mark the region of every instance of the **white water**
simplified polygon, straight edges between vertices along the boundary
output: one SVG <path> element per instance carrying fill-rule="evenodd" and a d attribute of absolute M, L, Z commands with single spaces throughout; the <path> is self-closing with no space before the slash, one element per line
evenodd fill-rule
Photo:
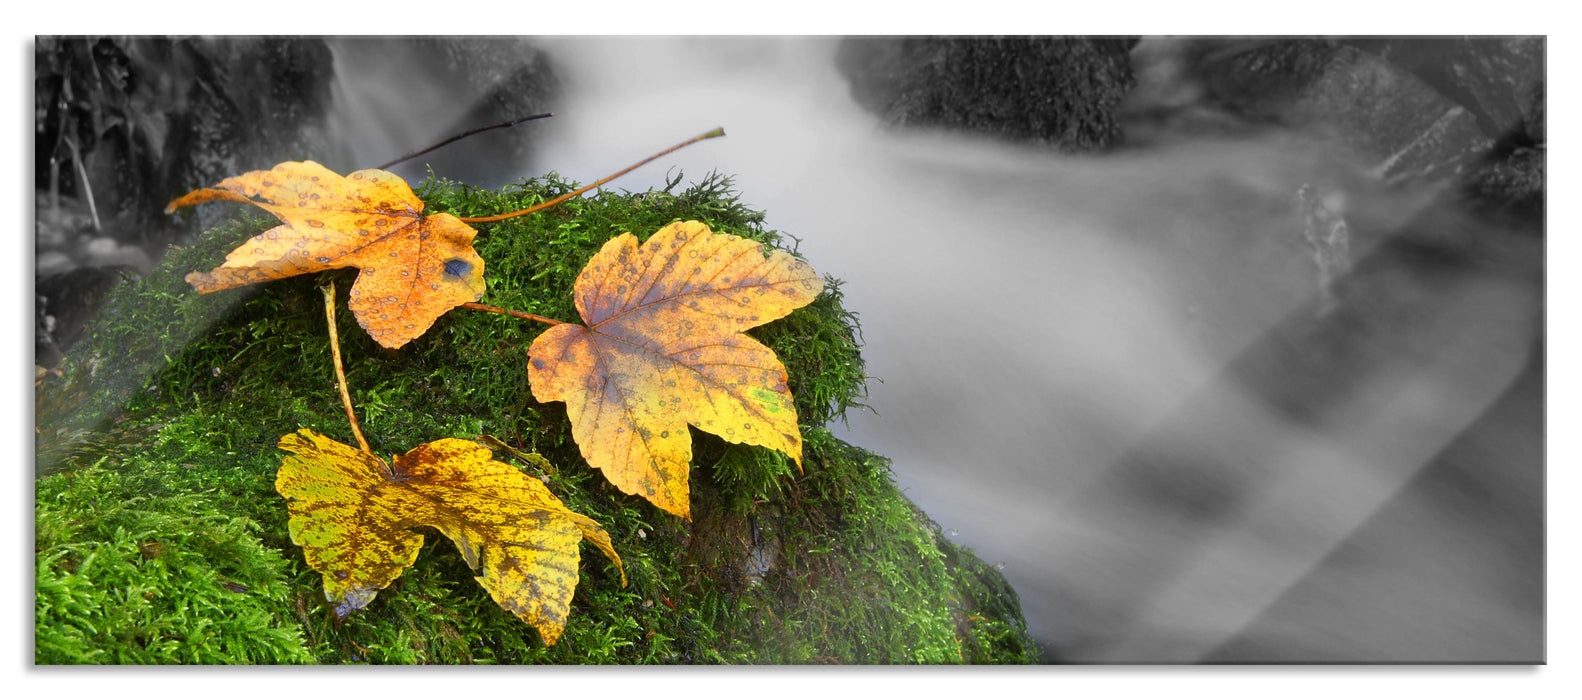
<path fill-rule="evenodd" d="M 535 164 L 504 164 L 503 180 L 553 170 L 586 183 L 671 144 L 719 125 L 729 134 L 680 151 L 614 184 L 633 191 L 660 184 L 671 166 L 697 180 L 711 169 L 733 175 L 748 204 L 767 211 L 769 225 L 801 238 L 800 248 L 817 270 L 846 280 L 847 305 L 861 316 L 875 414 L 852 412 L 847 440 L 892 458 L 900 484 L 940 524 L 990 562 L 1000 562 L 1021 597 L 1033 633 L 1071 660 L 1197 661 L 1247 631 L 1268 653 L 1318 659 L 1534 659 L 1540 653 L 1541 602 L 1508 591 L 1542 574 L 1510 553 L 1523 545 L 1502 539 L 1499 508 L 1467 515 L 1411 485 L 1419 470 L 1508 387 L 1526 361 L 1538 318 L 1532 289 L 1497 277 L 1472 276 L 1440 288 L 1439 315 L 1400 330 L 1433 352 L 1402 355 L 1393 340 L 1375 340 L 1333 397 L 1299 420 L 1272 408 L 1225 367 L 1314 297 L 1318 276 L 1291 201 L 1304 182 L 1345 193 L 1341 208 L 1356 229 L 1387 231 L 1421 207 L 1427 193 L 1386 193 L 1368 184 L 1365 164 L 1284 136 L 1163 144 L 1095 159 L 1061 156 L 959 136 L 885 131 L 853 103 L 832 61 L 836 41 L 792 39 L 534 39 L 556 58 L 571 89 L 542 128 L 552 137 Z M 384 82 L 405 78 L 404 95 L 451 88 L 412 84 L 396 53 L 359 61 L 375 44 L 341 43 L 343 114 L 366 114 Z M 414 120 L 384 131 L 363 120 L 341 134 L 366 165 L 457 132 L 448 119 Z M 1157 506 L 1198 487 L 1237 493 L 1222 510 L 1191 518 Z M 1165 494 L 1152 500 L 1115 485 L 1151 455 L 1163 455 Z M 1527 449 L 1534 426 L 1519 424 L 1495 452 Z M 1349 253 L 1359 261 L 1378 240 L 1358 237 Z M 1371 527 L 1361 546 L 1337 550 L 1350 536 Z M 1532 474 L 1516 474 L 1510 490 L 1532 489 Z M 1382 526 L 1369 521 L 1391 502 L 1398 504 Z"/>

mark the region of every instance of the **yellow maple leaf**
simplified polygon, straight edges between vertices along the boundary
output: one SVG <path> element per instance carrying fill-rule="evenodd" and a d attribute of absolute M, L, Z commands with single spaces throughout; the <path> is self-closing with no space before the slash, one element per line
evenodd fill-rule
<path fill-rule="evenodd" d="M 185 278 L 198 292 L 205 293 L 344 266 L 361 268 L 348 304 L 359 324 L 382 346 L 395 349 L 422 335 L 443 314 L 461 304 L 478 300 L 484 292 L 483 261 L 470 246 L 477 232 L 452 214 L 422 215 L 424 205 L 401 178 L 382 170 L 362 170 L 343 177 L 312 161 L 282 163 L 267 171 L 254 171 L 226 179 L 214 187 L 195 190 L 169 203 L 167 213 L 184 206 L 219 200 L 254 204 L 271 212 L 285 223 L 250 239 L 227 255 L 225 264 L 208 272 L 193 272 Z"/>
<path fill-rule="evenodd" d="M 483 573 L 476 579 L 499 605 L 538 629 L 547 645 L 553 645 L 565 628 L 571 598 L 579 578 L 579 541 L 588 539 L 621 568 L 608 534 L 595 521 L 569 510 L 537 480 L 498 460 L 482 445 L 461 439 L 444 439 L 424 444 L 389 462 L 305 429 L 282 437 L 278 447 L 296 454 L 286 457 L 277 475 L 276 490 L 287 499 L 291 540 L 302 546 L 307 563 L 324 577 L 325 594 L 340 617 L 365 606 L 415 561 L 425 538 L 409 528 L 432 525 L 455 543 L 469 566 Z"/>
<path fill-rule="evenodd" d="M 624 493 L 641 495 L 662 509 L 689 518 L 690 424 L 732 442 L 758 445 L 781 451 L 801 464 L 802 442 L 786 371 L 771 349 L 740 332 L 778 319 L 811 302 L 823 288 L 823 280 L 807 264 L 780 250 L 765 257 L 761 244 L 727 234 L 717 234 L 698 221 L 666 225 L 640 246 L 630 232 L 611 240 L 586 265 L 575 282 L 575 303 L 586 326 L 561 323 L 542 333 L 530 347 L 529 381 L 537 401 L 565 401 L 574 437 L 585 460 Z"/>

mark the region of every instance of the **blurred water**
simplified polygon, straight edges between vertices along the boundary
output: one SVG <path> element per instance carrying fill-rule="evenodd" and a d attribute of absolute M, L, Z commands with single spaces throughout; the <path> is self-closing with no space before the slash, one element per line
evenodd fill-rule
<path fill-rule="evenodd" d="M 555 170 L 584 183 L 716 125 L 729 134 L 678 152 L 614 184 L 633 191 L 660 184 L 671 166 L 696 179 L 713 169 L 733 175 L 749 205 L 767 210 L 769 225 L 795 235 L 815 269 L 846 280 L 847 305 L 861 316 L 875 414 L 852 413 L 847 440 L 893 458 L 899 482 L 934 519 L 1003 570 L 1021 595 L 1031 629 L 1057 659 L 1128 662 L 1227 660 L 1533 661 L 1542 658 L 1542 374 L 1533 352 L 1541 337 L 1541 295 L 1527 247 L 1510 266 L 1415 264 L 1393 247 L 1390 235 L 1425 210 L 1435 191 L 1385 190 L 1366 175 L 1370 164 L 1291 134 L 1262 133 L 1229 140 L 1168 139 L 1098 158 L 1062 156 L 948 134 L 885 131 L 855 105 L 832 63 L 836 40 L 780 38 L 545 38 L 532 41 L 553 55 L 569 91 L 542 128 L 550 138 L 533 163 L 501 163 L 505 179 Z M 396 51 L 344 41 L 336 46 L 344 140 L 369 164 L 456 133 L 452 122 L 419 113 L 390 128 L 362 116 L 391 80 L 419 93 Z M 1305 183 L 1328 193 L 1326 206 L 1350 225 L 1349 257 L 1359 267 L 1351 311 L 1321 315 L 1320 280 L 1295 196 Z"/>

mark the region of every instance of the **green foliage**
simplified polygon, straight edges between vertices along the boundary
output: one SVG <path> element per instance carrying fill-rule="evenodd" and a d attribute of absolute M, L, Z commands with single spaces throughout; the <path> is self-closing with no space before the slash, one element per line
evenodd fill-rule
<path fill-rule="evenodd" d="M 416 564 L 365 609 L 338 623 L 322 596 L 322 580 L 287 537 L 285 506 L 273 489 L 279 436 L 303 427 L 352 442 L 335 388 L 319 287 L 328 278 L 347 290 L 355 270 L 336 271 L 199 296 L 180 280 L 187 271 L 212 268 L 229 250 L 270 223 L 248 217 L 176 252 L 144 282 L 121 289 L 66 363 L 66 379 L 39 392 L 40 464 L 60 473 L 37 482 L 37 660 L 41 663 L 558 663 L 1018 663 L 1038 660 L 1013 594 L 994 570 L 948 542 L 896 489 L 884 459 L 831 437 L 821 426 L 861 403 L 864 377 L 855 316 L 843 309 L 837 280 L 814 303 L 750 333 L 773 349 L 787 367 L 805 437 L 804 474 L 778 452 L 729 444 L 695 430 L 691 524 L 615 490 L 582 462 L 561 405 L 535 403 L 527 383 L 527 348 L 543 325 L 459 308 L 398 352 L 379 348 L 343 310 L 337 315 L 349 388 L 374 451 L 389 456 L 438 438 L 488 435 L 549 460 L 550 470 L 498 450 L 495 458 L 541 476 L 569 509 L 595 519 L 611 534 L 630 583 L 623 589 L 615 567 L 586 548 L 568 626 L 557 645 L 544 648 L 536 631 L 494 604 L 450 542 L 432 532 Z M 643 237 L 672 221 L 698 219 L 716 230 L 783 247 L 785 239 L 739 203 L 726 178 L 711 176 L 679 193 L 597 194 L 517 219 L 480 225 L 476 247 L 486 262 L 487 304 L 575 321 L 571 289 L 578 271 L 605 240 L 628 231 Z M 575 188 L 552 175 L 494 191 L 432 180 L 418 190 L 430 210 L 474 216 L 518 209 Z M 141 544 L 159 542 L 159 555 L 145 560 Z M 209 638 L 201 651 L 174 642 Z"/>

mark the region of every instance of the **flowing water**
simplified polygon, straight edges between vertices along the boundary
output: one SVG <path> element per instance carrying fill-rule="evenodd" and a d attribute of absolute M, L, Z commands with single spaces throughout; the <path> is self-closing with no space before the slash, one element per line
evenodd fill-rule
<path fill-rule="evenodd" d="M 1076 157 L 944 133 L 887 131 L 855 105 L 833 63 L 836 40 L 777 38 L 549 38 L 530 41 L 551 54 L 568 88 L 552 119 L 527 126 L 547 135 L 533 162 L 499 162 L 499 183 L 552 170 L 586 183 L 671 144 L 719 125 L 729 134 L 678 152 L 613 184 L 633 191 L 660 184 L 671 167 L 695 181 L 713 169 L 733 176 L 748 205 L 768 211 L 768 225 L 794 235 L 815 269 L 846 280 L 847 306 L 861 317 L 875 413 L 853 412 L 844 439 L 890 457 L 900 484 L 957 541 L 999 565 L 1021 595 L 1031 630 L 1056 658 L 1079 661 L 1318 660 L 1535 660 L 1542 657 L 1542 411 L 1533 353 L 1542 331 L 1540 291 L 1529 277 L 1458 268 L 1447 273 L 1386 272 L 1381 314 L 1350 322 L 1328 314 L 1333 260 L 1361 266 L 1436 193 L 1381 186 L 1361 161 L 1296 135 L 1267 131 L 1220 139 L 1161 138 L 1102 157 Z M 460 131 L 439 109 L 402 110 L 395 96 L 433 94 L 464 102 L 451 85 L 428 85 L 388 42 L 336 42 L 339 137 L 362 168 Z M 1339 248 L 1318 249 L 1311 231 L 1317 213 L 1346 224 Z M 1448 459 L 1463 465 L 1453 478 L 1434 478 L 1424 466 Z M 1328 370 L 1300 363 L 1340 355 Z"/>

